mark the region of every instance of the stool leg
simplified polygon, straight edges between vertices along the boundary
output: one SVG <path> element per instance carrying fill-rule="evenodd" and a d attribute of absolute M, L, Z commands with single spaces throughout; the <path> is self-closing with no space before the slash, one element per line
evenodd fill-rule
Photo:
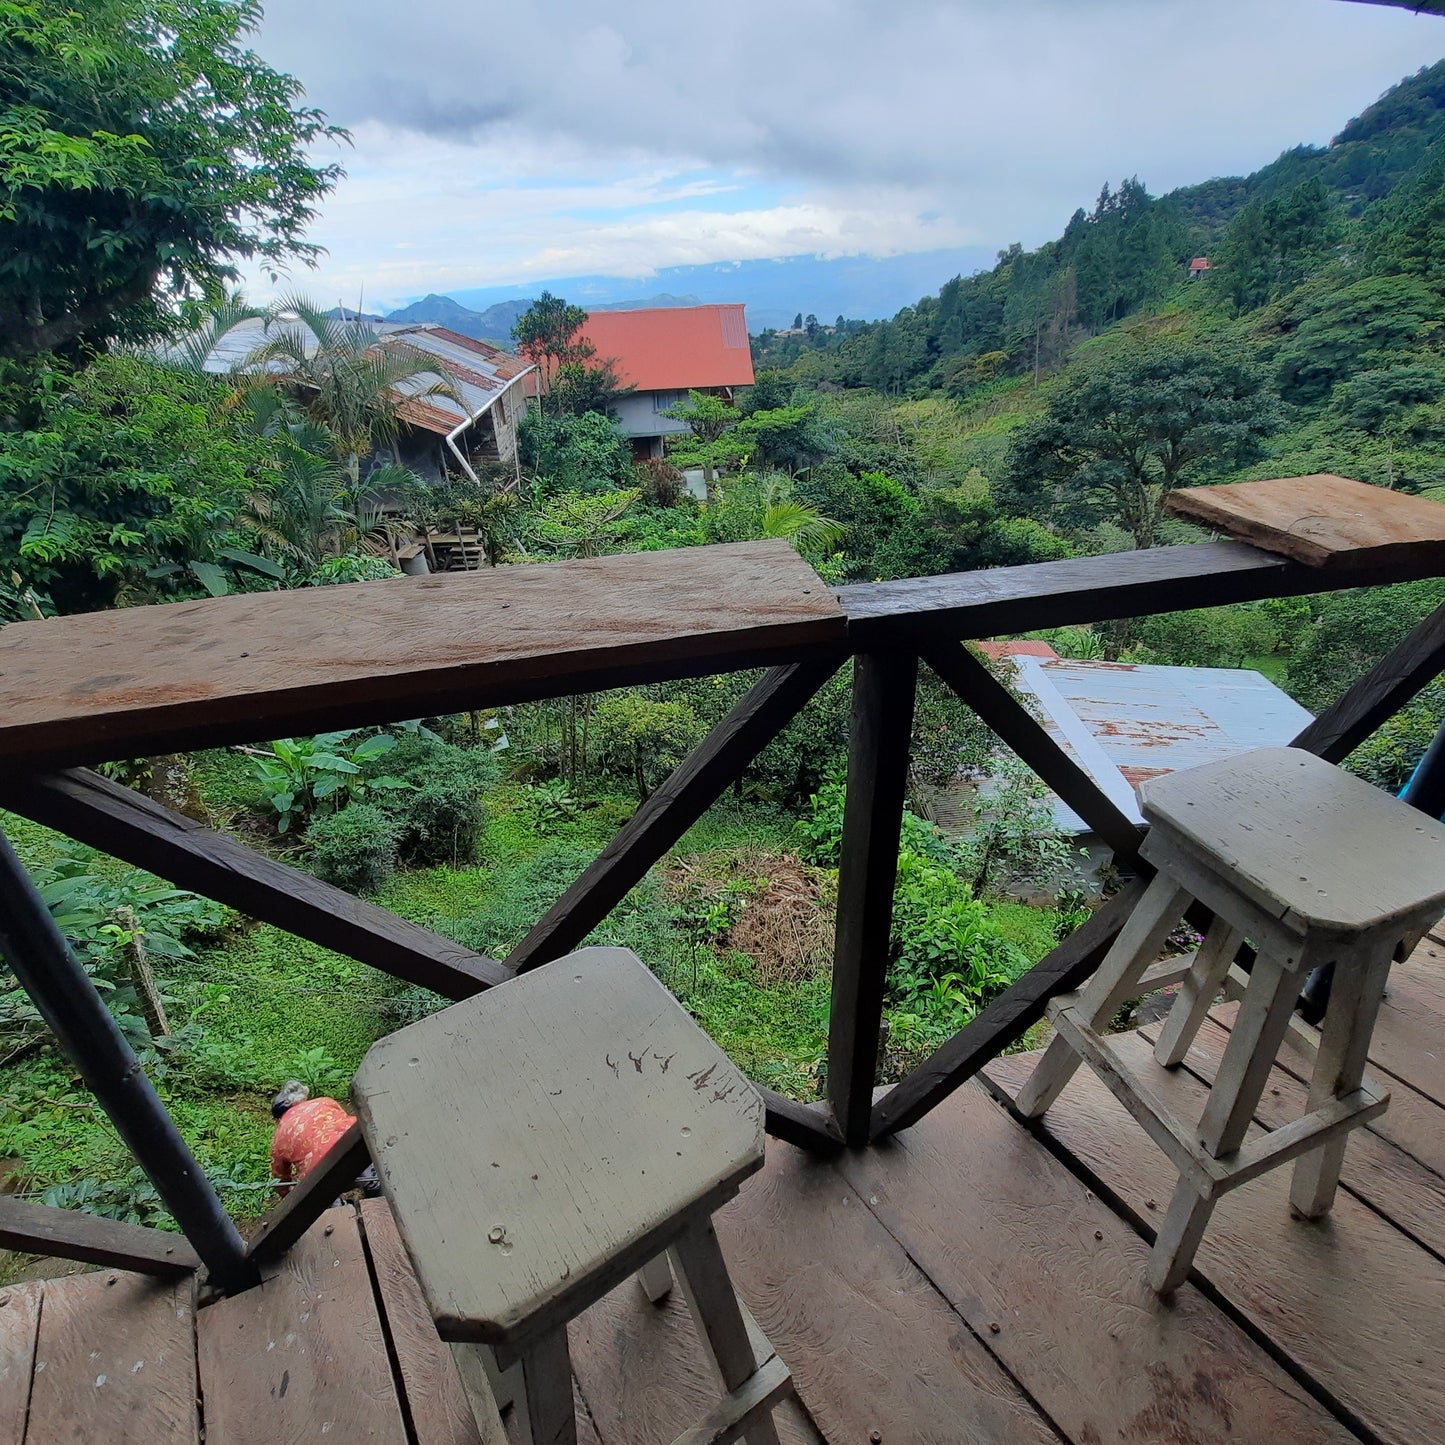
<path fill-rule="evenodd" d="M 1286 971 L 1274 954 L 1262 953 L 1255 960 L 1249 982 L 1200 1122 L 1198 1136 L 1201 1146 L 1217 1158 L 1233 1153 L 1243 1142 L 1290 1023 L 1303 978 L 1308 967 Z"/>
<path fill-rule="evenodd" d="M 1163 1222 L 1157 1234 L 1149 1265 L 1149 1283 L 1160 1295 L 1168 1295 L 1178 1288 L 1186 1278 L 1213 1211 L 1215 1200 L 1202 1196 L 1187 1179 L 1181 1178 Z"/>
<path fill-rule="evenodd" d="M 648 1300 L 655 1305 L 661 1304 L 671 1293 L 674 1281 L 668 1256 L 665 1251 L 643 1266 L 636 1276 Z"/>
<path fill-rule="evenodd" d="M 1094 1029 L 1107 1022 L 1130 995 L 1130 990 L 1157 956 L 1168 936 L 1183 916 L 1190 896 L 1162 873 L 1157 875 L 1124 925 L 1093 977 L 1082 991 L 1076 1012 L 1087 1026 Z M 1017 1097 L 1016 1108 L 1026 1118 L 1040 1117 L 1055 1102 L 1079 1065 L 1080 1058 L 1060 1035 L 1055 1037 Z"/>
<path fill-rule="evenodd" d="M 1172 1005 L 1154 1051 L 1156 1061 L 1166 1067 L 1174 1067 L 1184 1059 L 1229 971 L 1243 938 L 1242 934 L 1217 916 L 1210 926 L 1200 946 L 1193 968 L 1181 985 L 1179 994 Z"/>
<path fill-rule="evenodd" d="M 577 1445 L 576 1421 L 572 1387 L 572 1373 L 565 1325 L 546 1335 L 521 1355 L 524 1403 L 532 1445 Z"/>
<path fill-rule="evenodd" d="M 1353 968 L 1336 967 L 1306 1108 L 1312 1111 L 1361 1087 L 1372 1035 L 1394 951 L 1383 947 L 1371 958 L 1358 960 Z M 1310 1219 L 1326 1215 L 1332 1206 L 1349 1137 L 1346 1132 L 1296 1161 L 1291 1190 L 1291 1203 L 1297 1214 Z"/>
<path fill-rule="evenodd" d="M 765 1362 L 758 1361 L 710 1218 L 682 1235 L 672 1249 L 674 1268 L 696 1323 L 721 1376 L 725 1391 L 737 1391 Z M 780 1445 L 771 1415 L 751 1425 L 743 1438 L 750 1445 Z"/>

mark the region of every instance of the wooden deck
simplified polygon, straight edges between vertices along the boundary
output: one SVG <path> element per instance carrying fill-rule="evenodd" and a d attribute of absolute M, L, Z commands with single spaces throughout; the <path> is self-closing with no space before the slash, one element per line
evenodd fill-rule
<path fill-rule="evenodd" d="M 825 1162 L 774 1140 L 766 1169 L 719 1218 L 719 1230 L 744 1297 L 794 1371 L 803 1403 L 786 1406 L 779 1433 L 787 1444 L 1069 1442 L 1437 1442 L 1445 1437 L 1445 947 L 1428 941 L 1393 977 L 1372 1057 L 1394 1100 L 1388 1114 L 1353 1137 L 1335 1213 L 1321 1225 L 1290 1220 L 1287 1170 L 1251 1183 L 1221 1203 L 1189 1284 L 1163 1305 L 1143 1285 L 1147 1244 L 1174 1182 L 1165 1160 L 1090 1074 L 1078 1075 L 1035 1136 L 1002 1103 L 1031 1067 L 1029 1055 L 1000 1060 L 893 1142 Z M 448 1355 L 432 1330 L 384 1203 L 329 1211 L 259 1289 L 196 1311 L 192 1288 L 106 1271 L 0 1291 L 0 1445 L 163 1444 L 251 1445 L 258 1441 L 479 1445 Z M 713 1389 L 680 1299 L 654 1309 L 631 1281 L 574 1324 L 571 1335 L 585 1445 L 663 1445 L 700 1414 Z M 1218 1008 L 1181 1072 L 1153 1074 L 1181 1108 L 1197 1103 L 1222 1050 L 1232 1010 Z M 1258 1126 L 1283 1123 L 1303 1102 L 1300 1080 L 1276 1068 Z M 1148 1071 L 1149 1028 L 1128 1042 Z"/>

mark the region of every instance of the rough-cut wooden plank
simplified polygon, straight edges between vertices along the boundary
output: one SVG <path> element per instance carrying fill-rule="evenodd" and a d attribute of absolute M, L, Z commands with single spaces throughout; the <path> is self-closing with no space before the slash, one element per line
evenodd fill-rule
<path fill-rule="evenodd" d="M 1044 1016 L 1050 998 L 1080 986 L 1094 971 L 1147 888 L 1147 880 L 1135 881 L 1092 916 L 874 1105 L 871 1131 L 873 1140 L 884 1138 L 916 1122 Z"/>
<path fill-rule="evenodd" d="M 842 1145 L 842 1139 L 832 1113 L 831 1105 L 824 1101 L 804 1103 L 789 1098 L 763 1086 L 757 1086 L 765 1105 L 765 1130 L 769 1135 L 814 1152 L 833 1152 Z"/>
<path fill-rule="evenodd" d="M 194 1445 L 198 1438 L 195 1337 L 194 1280 L 161 1282 L 136 1275 L 105 1271 L 46 1283 L 35 1359 L 27 1439 L 34 1442 L 105 1441 L 107 1445 Z"/>
<path fill-rule="evenodd" d="M 1445 607 L 1441 607 L 1416 626 L 1398 645 L 1294 738 L 1291 744 L 1337 764 L 1414 697 L 1445 668 Z"/>
<path fill-rule="evenodd" d="M 56 1209 L 0 1195 L 0 1248 L 87 1262 L 163 1277 L 173 1277 L 195 1272 L 201 1265 L 198 1257 L 182 1235 L 130 1225 L 73 1210 Z"/>
<path fill-rule="evenodd" d="M 260 1263 L 268 1262 L 286 1251 L 310 1229 L 318 1218 L 333 1205 L 339 1195 L 354 1187 L 358 1175 L 368 1166 L 370 1155 L 360 1124 L 353 1124 L 301 1181 L 290 1188 L 282 1200 L 267 1213 L 247 1242 L 247 1255 Z"/>
<path fill-rule="evenodd" d="M 1445 504 L 1326 473 L 1184 489 L 1171 493 L 1165 504 L 1170 511 L 1254 546 L 1321 569 L 1350 571 L 1365 567 L 1412 562 L 1445 569 Z"/>
<path fill-rule="evenodd" d="M 43 1284 L 37 1283 L 0 1288 L 0 1445 L 23 1445 L 31 1387 L 35 1346 L 41 1310 Z"/>
<path fill-rule="evenodd" d="M 921 649 L 924 661 L 1041 779 L 1111 847 L 1118 862 L 1132 862 L 1139 848 L 1140 832 L 1081 766 L 1060 747 L 1035 717 L 960 643 L 934 642 Z"/>
<path fill-rule="evenodd" d="M 701 1420 L 718 1402 L 721 1384 L 696 1331 L 681 1293 L 675 1290 L 659 1305 L 650 1304 L 635 1280 L 628 1280 L 584 1312 L 569 1330 L 573 1364 L 580 1390 L 602 1445 L 672 1445 L 678 1435 Z M 773 1415 L 782 1445 L 822 1445 L 822 1439 L 797 1403 L 789 1399 Z"/>
<path fill-rule="evenodd" d="M 1445 1411 L 1445 1338 L 1438 1326 L 1445 1289 L 1445 1266 L 1357 1199 L 1342 1193 L 1327 1219 L 1310 1223 L 1291 1218 L 1289 1169 L 1265 1175 L 1220 1200 L 1194 1264 L 1222 1299 L 1274 1344 L 1349 1423 L 1356 1422 L 1380 1441 L 1436 1445 Z M 1177 1177 L 1169 1163 L 1092 1074 L 1081 1072 L 1041 1124 L 1043 1132 L 1077 1160 L 1092 1181 L 1114 1193 L 1140 1232 L 1153 1237 Z M 1116 1042 L 1131 1066 L 1184 1117 L 1199 1116 L 1207 1091 L 1185 1070 L 1162 1070 L 1143 1037 L 1123 1035 Z M 999 1059 L 986 1071 L 989 1079 L 1011 1094 L 1031 1066 L 1027 1055 Z"/>
<path fill-rule="evenodd" d="M 857 1146 L 867 1143 L 877 1067 L 900 833 L 906 791 L 918 663 L 910 652 L 862 655 L 855 661 L 846 790 L 839 875 L 828 1048 L 828 1095 L 840 1133 L 848 1144 Z"/>
<path fill-rule="evenodd" d="M 990 1349 L 1071 1441 L 1191 1443 L 1246 1438 L 1304 1445 L 1352 1438 L 1242 1331 L 1188 1284 L 1167 1304 L 1144 1283 L 1150 1252 L 1137 1235 L 982 1091 L 975 1081 L 890 1145 L 841 1157 L 836 1167 Z"/>
<path fill-rule="evenodd" d="M 7 701 L 0 727 L 0 754 L 54 765 L 95 762 L 365 724 L 788 660 L 844 640 L 845 620 L 829 589 L 785 541 L 763 541 L 362 583 L 348 588 L 271 592 L 113 611 L 11 626 L 0 632 L 0 683 Z"/>
<path fill-rule="evenodd" d="M 207 1445 L 252 1445 L 261 1441 L 284 1445 L 309 1445 L 324 1440 L 405 1445 L 406 1437 L 354 1209 L 331 1210 L 271 1271 L 261 1286 L 213 1305 L 202 1312 L 198 1324 L 200 1373 L 205 1402 Z"/>
<path fill-rule="evenodd" d="M 836 593 L 849 621 L 849 636 L 858 649 L 876 645 L 881 638 L 897 641 L 911 637 L 987 638 L 1000 634 L 1317 592 L 1343 586 L 1372 585 L 1440 574 L 1441 564 L 1405 564 L 1342 574 L 1326 573 L 1235 541 L 1142 550 L 1012 567 L 844 587 Z"/>
<path fill-rule="evenodd" d="M 1056 1441 L 1056 1436 L 855 1192 L 831 1167 L 783 1144 L 771 1147 L 767 1166 L 717 1218 L 716 1225 L 736 1285 L 773 1347 L 791 1368 L 801 1400 L 828 1441 L 864 1442 L 876 1428 L 884 1439 L 969 1443 Z"/>
<path fill-rule="evenodd" d="M 439 1338 L 398 1235 L 388 1205 L 382 1200 L 367 1200 L 361 1206 L 364 1235 L 404 1385 L 406 1403 L 418 1445 L 482 1445 L 482 1439 L 448 1347 Z"/>
<path fill-rule="evenodd" d="M 678 766 L 510 954 L 506 966 L 519 972 L 539 966 L 580 945 L 586 937 L 741 774 L 748 763 L 778 734 L 837 669 L 836 659 L 774 668 L 747 693 L 689 757 Z"/>
<path fill-rule="evenodd" d="M 1383 1118 L 1351 1133 L 1341 1180 L 1345 1187 L 1372 1205 L 1431 1251 L 1445 1259 L 1445 1189 L 1436 1175 L 1376 1132 Z M 1303 1083 L 1278 1066 L 1271 1073 L 1255 1115 L 1264 1128 L 1277 1131 L 1302 1115 L 1309 1097 Z M 1228 1035 L 1223 1028 L 1207 1020 L 1183 1060 L 1190 1071 L 1212 1087 Z M 1151 1039 L 1156 1030 L 1149 1026 L 1139 1032 Z M 1436 1112 L 1440 1126 L 1445 1126 L 1445 1113 Z"/>
<path fill-rule="evenodd" d="M 1407 968 L 1400 968 L 1392 976 L 1376 1022 L 1371 1049 L 1371 1059 L 1383 1070 L 1405 1081 L 1439 1105 L 1445 1108 L 1445 1011 L 1433 1008 L 1430 991 L 1413 978 Z"/>
<path fill-rule="evenodd" d="M 256 851 L 88 770 L 14 777 L 0 781 L 0 803 L 14 811 L 256 918 L 454 1000 L 467 997 L 512 976 L 506 966 Z"/>

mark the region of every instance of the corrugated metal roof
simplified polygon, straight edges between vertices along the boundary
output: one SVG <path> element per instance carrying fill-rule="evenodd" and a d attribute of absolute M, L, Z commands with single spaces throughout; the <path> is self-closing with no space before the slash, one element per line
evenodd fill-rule
<path fill-rule="evenodd" d="M 642 391 L 665 391 L 753 384 L 754 375 L 745 319 L 745 307 L 741 303 L 686 307 L 591 312 L 580 334 L 595 346 L 597 359 L 611 361 L 621 381 Z"/>
<path fill-rule="evenodd" d="M 372 323 L 380 347 L 396 341 L 423 351 L 436 358 L 438 365 L 435 375 L 418 374 L 395 387 L 403 397 L 413 397 L 433 383 L 438 375 L 446 377 L 457 391 L 461 405 L 444 395 L 405 401 L 398 412 L 410 424 L 445 435 L 482 409 L 506 384 L 527 369 L 523 360 L 494 346 L 435 325 Z M 261 320 L 246 320 L 231 329 L 212 347 L 205 370 L 220 374 L 244 365 L 247 357 L 268 337 L 285 327 L 273 325 L 269 333 Z M 315 338 L 307 328 L 297 328 L 309 356 L 316 350 Z"/>
<path fill-rule="evenodd" d="M 1146 778 L 1206 763 L 1252 749 L 1285 745 L 1311 720 L 1311 714 L 1258 672 L 1241 669 L 1189 668 L 1041 658 L 1021 654 L 1013 657 L 1019 691 L 1035 700 L 1043 726 L 1129 818 L 1142 823 L 1134 787 Z M 1081 818 L 1055 798 L 1055 819 L 1061 828 L 1074 833 L 1087 831 Z"/>

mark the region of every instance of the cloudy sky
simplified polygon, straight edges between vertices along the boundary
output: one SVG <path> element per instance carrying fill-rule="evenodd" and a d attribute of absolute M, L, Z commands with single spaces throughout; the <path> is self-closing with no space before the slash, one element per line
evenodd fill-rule
<path fill-rule="evenodd" d="M 310 99 L 353 133 L 341 159 L 348 172 L 311 232 L 330 253 L 306 289 L 371 305 L 395 305 L 425 293 L 595 273 L 646 278 L 666 266 L 799 255 L 878 255 L 1048 239 L 1108 179 L 1136 173 L 1154 190 L 1256 167 L 1298 141 L 1322 142 L 1396 79 L 1445 55 L 1445 20 L 1340 0 L 948 0 L 610 0 L 270 0 L 256 49 L 304 82 Z"/>

